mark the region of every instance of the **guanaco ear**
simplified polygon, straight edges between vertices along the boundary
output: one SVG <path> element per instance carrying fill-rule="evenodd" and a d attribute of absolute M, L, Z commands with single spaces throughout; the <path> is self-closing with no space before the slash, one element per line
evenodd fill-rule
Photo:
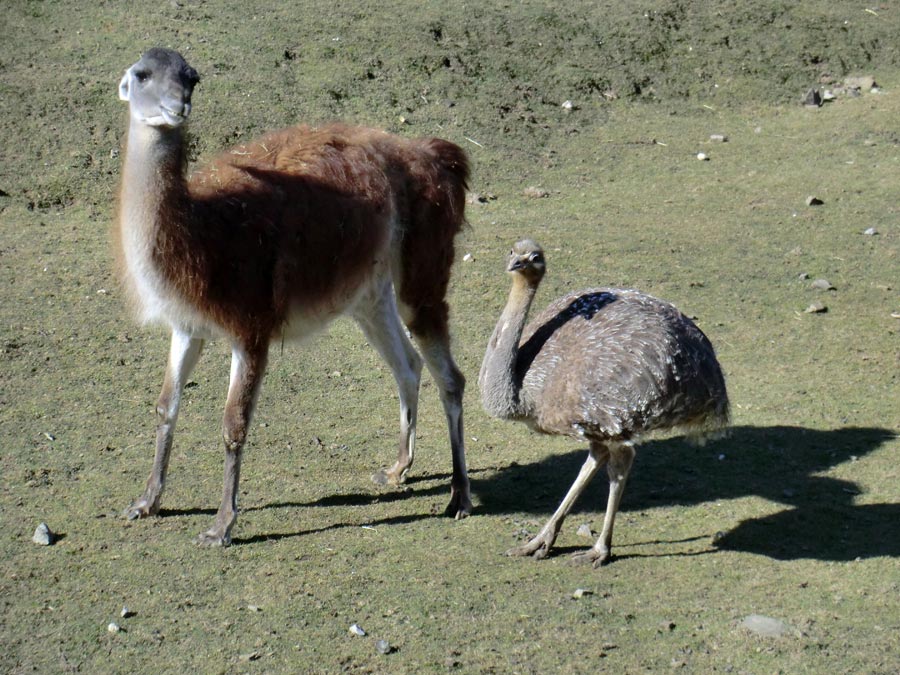
<path fill-rule="evenodd" d="M 130 79 L 131 73 L 129 68 L 125 73 L 120 81 L 118 89 L 119 95 L 120 100 L 127 101 L 129 100 L 129 91 Z"/>

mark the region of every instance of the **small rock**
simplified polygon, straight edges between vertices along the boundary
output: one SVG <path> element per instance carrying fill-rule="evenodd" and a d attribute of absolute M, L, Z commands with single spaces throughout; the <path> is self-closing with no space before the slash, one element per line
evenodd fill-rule
<path fill-rule="evenodd" d="M 260 612 L 261 610 L 260 606 L 252 605 L 252 604 L 247 606 L 247 610 L 251 612 Z"/>
<path fill-rule="evenodd" d="M 549 196 L 549 191 L 543 188 L 535 186 L 528 186 L 523 192 L 524 196 L 532 198 L 545 198 Z"/>
<path fill-rule="evenodd" d="M 759 635 L 767 637 L 780 637 L 792 631 L 789 626 L 780 620 L 765 616 L 756 614 L 751 614 L 743 619 L 741 625 L 745 628 Z"/>
<path fill-rule="evenodd" d="M 474 259 L 471 253 L 466 253 L 463 257 L 463 261 L 466 262 L 470 262 Z"/>
<path fill-rule="evenodd" d="M 829 102 L 835 100 L 836 96 L 833 91 L 829 90 L 824 90 L 822 94 L 822 98 L 823 102 Z"/>
<path fill-rule="evenodd" d="M 870 91 L 878 86 L 873 76 L 851 76 L 844 79 L 844 86 L 850 89 L 856 89 L 862 91 Z"/>
<path fill-rule="evenodd" d="M 802 281 L 807 280 L 811 277 L 808 273 L 804 272 L 805 273 L 801 273 L 798 275 L 798 279 Z"/>
<path fill-rule="evenodd" d="M 813 88 L 808 91 L 804 97 L 803 101 L 803 105 L 808 107 L 812 107 L 819 108 L 822 104 L 822 98 L 818 89 Z"/>
<path fill-rule="evenodd" d="M 574 106 L 572 102 L 573 101 L 567 100 L 561 104 L 562 108 L 568 111 L 571 111 L 574 107 Z"/>
<path fill-rule="evenodd" d="M 120 617 L 123 618 L 127 618 L 131 617 L 135 615 L 135 613 L 126 606 L 123 606 L 123 607 L 120 612 Z"/>
<path fill-rule="evenodd" d="M 589 524 L 583 522 L 578 528 L 576 532 L 577 535 L 583 537 L 593 539 L 594 533 L 591 528 Z"/>
<path fill-rule="evenodd" d="M 872 227 L 866 229 L 863 233 L 864 235 L 869 236 L 874 236 L 879 234 L 879 233 L 876 228 Z"/>
<path fill-rule="evenodd" d="M 701 161 L 709 161 L 709 157 L 704 153 L 703 152 L 699 152 L 696 156 L 697 159 Z"/>
<path fill-rule="evenodd" d="M 261 656 L 260 652 L 256 651 L 245 653 L 238 656 L 239 660 L 245 662 L 249 662 L 258 660 Z"/>
<path fill-rule="evenodd" d="M 390 654 L 393 650 L 393 648 L 388 641 L 383 639 L 378 639 L 375 644 L 375 647 L 378 653 L 385 655 Z"/>
<path fill-rule="evenodd" d="M 821 279 L 817 279 L 811 283 L 811 288 L 822 291 L 826 291 L 837 290 L 827 279 L 819 278 Z"/>
<path fill-rule="evenodd" d="M 112 634 L 119 633 L 121 630 L 120 626 L 116 623 L 114 622 L 110 622 L 107 627 L 107 631 Z"/>
<path fill-rule="evenodd" d="M 574 599 L 579 599 L 585 596 L 594 594 L 592 593 L 594 592 L 587 589 L 578 588 L 573 592 L 572 597 Z"/>
<path fill-rule="evenodd" d="M 32 539 L 35 544 L 46 546 L 52 545 L 54 543 L 55 537 L 49 528 L 46 523 L 40 523 L 35 530 Z"/>
<path fill-rule="evenodd" d="M 824 201 L 817 197 L 812 195 L 811 195 L 806 198 L 805 202 L 807 206 L 816 206 L 823 205 Z"/>
<path fill-rule="evenodd" d="M 827 306 L 820 302 L 815 302 L 810 305 L 803 311 L 806 313 L 827 313 Z"/>
<path fill-rule="evenodd" d="M 348 630 L 350 634 L 361 637 L 367 635 L 363 628 L 358 625 L 357 623 L 353 623 Z"/>
<path fill-rule="evenodd" d="M 710 141 L 724 143 L 728 141 L 728 137 L 723 134 L 710 134 Z"/>

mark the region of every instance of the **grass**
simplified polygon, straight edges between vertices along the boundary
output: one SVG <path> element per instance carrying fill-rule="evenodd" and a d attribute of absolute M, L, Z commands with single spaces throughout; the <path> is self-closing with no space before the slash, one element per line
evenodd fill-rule
<path fill-rule="evenodd" d="M 152 5 L 11 2 L 0 25 L 0 119 L 4 139 L 0 169 L 0 523 L 0 671 L 13 673 L 560 672 L 892 673 L 898 671 L 898 410 L 898 218 L 900 63 L 894 44 L 900 17 L 892 8 L 760 1 L 749 3 L 650 2 L 639 13 L 620 3 L 419 4 L 311 3 L 305 8 L 193 1 Z M 410 135 L 439 134 L 465 146 L 475 166 L 473 191 L 492 198 L 469 207 L 469 220 L 451 290 L 456 356 L 468 378 L 466 432 L 476 513 L 460 523 L 438 517 L 447 501 L 450 463 L 443 418 L 433 384 L 423 385 L 417 461 L 407 490 L 380 489 L 367 476 L 392 459 L 398 411 L 390 375 L 353 325 L 343 321 L 309 345 L 274 348 L 242 474 L 241 514 L 231 549 L 210 551 L 192 543 L 214 514 L 221 483 L 220 413 L 229 367 L 225 344 L 210 348 L 187 390 L 162 517 L 129 524 L 119 515 L 140 490 L 151 463 L 154 406 L 166 352 L 166 337 L 128 322 L 107 254 L 125 118 L 114 85 L 142 49 L 157 44 L 179 48 L 203 75 L 191 124 L 198 161 L 226 144 L 281 125 L 343 117 Z M 501 556 L 525 532 L 534 533 L 555 507 L 583 459 L 576 445 L 488 419 L 480 410 L 475 375 L 508 286 L 500 266 L 513 239 L 535 237 L 547 249 L 549 272 L 537 304 L 582 285 L 631 285 L 673 302 L 696 319 L 717 347 L 734 405 L 733 436 L 698 449 L 665 437 L 641 447 L 617 527 L 613 564 L 596 571 L 567 565 L 566 553 L 591 544 L 575 534 L 582 522 L 599 530 L 606 496 L 599 479 L 567 521 L 554 556 L 540 563 Z M 876 76 L 882 91 L 808 110 L 797 103 L 809 87 L 862 72 Z M 739 625 L 752 612 L 779 618 L 792 628 L 782 639 L 758 638 Z M 35 547 L 28 538 L 41 520 L 64 537 L 52 547 Z M 816 278 L 828 278 L 836 291 L 811 290 Z M 528 186 L 542 186 L 547 198 L 525 197 Z M 368 632 L 361 638 L 347 632 L 354 621 Z M 378 654 L 377 639 L 388 640 L 392 653 Z M 817 300 L 828 312 L 804 313 Z"/>

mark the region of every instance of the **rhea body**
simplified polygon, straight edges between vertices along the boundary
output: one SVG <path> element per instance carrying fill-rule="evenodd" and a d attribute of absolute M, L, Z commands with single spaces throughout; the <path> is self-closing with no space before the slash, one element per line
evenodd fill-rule
<path fill-rule="evenodd" d="M 610 561 L 615 517 L 634 458 L 636 445 L 648 432 L 680 428 L 699 438 L 722 429 L 729 420 L 729 404 L 724 377 L 712 346 L 700 328 L 670 304 L 633 289 L 596 288 L 570 293 L 552 302 L 526 328 L 526 319 L 546 268 L 543 249 L 531 240 L 522 240 L 511 250 L 507 270 L 512 278 L 512 289 L 488 344 L 478 380 L 485 410 L 496 418 L 521 421 L 540 433 L 568 436 L 590 444 L 588 457 L 558 509 L 534 538 L 506 553 L 544 558 L 552 547 L 564 520 L 582 491 L 601 467 L 607 466 L 610 490 L 602 531 L 593 549 L 576 555 L 576 560 L 600 565 Z"/>
<path fill-rule="evenodd" d="M 446 296 L 454 253 L 454 238 L 464 222 L 464 200 L 469 170 L 466 156 L 457 145 L 438 139 L 405 139 L 376 130 L 335 124 L 318 128 L 300 126 L 278 131 L 226 151 L 187 178 L 184 129 L 198 75 L 176 51 L 151 48 L 126 72 L 119 86 L 120 97 L 129 103 L 129 124 L 115 240 L 121 275 L 133 308 L 143 322 L 160 323 L 172 330 L 168 364 L 157 406 L 158 421 L 155 460 L 144 492 L 125 512 L 130 519 L 158 513 L 183 388 L 207 340 L 221 336 L 231 343 L 232 359 L 223 423 L 225 462 L 223 498 L 213 526 L 199 537 L 202 543 L 228 545 L 237 515 L 237 493 L 242 451 L 272 342 L 308 337 L 342 314 L 352 317 L 391 369 L 398 388 L 401 408 L 399 451 L 393 466 L 376 474 L 377 482 L 402 483 L 412 463 L 415 446 L 418 390 L 423 359 L 437 383 L 448 423 L 453 463 L 449 514 L 462 518 L 472 509 L 463 443 L 462 400 L 465 380 L 451 357 Z M 421 353 L 412 345 L 404 327 L 413 335 Z"/>

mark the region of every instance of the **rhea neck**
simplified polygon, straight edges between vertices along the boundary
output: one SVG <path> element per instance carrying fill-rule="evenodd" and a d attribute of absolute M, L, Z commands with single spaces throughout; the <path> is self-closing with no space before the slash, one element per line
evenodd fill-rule
<path fill-rule="evenodd" d="M 525 416 L 526 412 L 520 399 L 521 381 L 517 376 L 516 367 L 519 351 L 519 345 L 529 310 L 541 279 L 530 279 L 519 273 L 512 273 L 513 281 L 507 302 L 502 312 L 488 344 L 479 379 L 481 387 L 483 405 L 488 413 L 495 417 L 503 419 L 513 419 Z"/>

